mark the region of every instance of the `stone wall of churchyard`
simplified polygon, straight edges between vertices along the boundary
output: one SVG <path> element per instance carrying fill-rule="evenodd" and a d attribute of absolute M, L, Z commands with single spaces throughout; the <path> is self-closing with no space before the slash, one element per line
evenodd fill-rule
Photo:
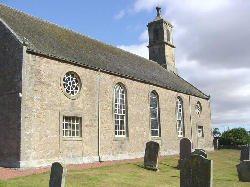
<path fill-rule="evenodd" d="M 182 138 L 177 138 L 176 120 L 176 99 L 178 95 L 183 99 L 184 113 L 185 135 L 194 141 L 197 134 L 196 124 L 200 124 L 204 126 L 204 138 L 200 138 L 195 145 L 206 149 L 211 149 L 212 145 L 210 112 L 209 101 L 184 94 L 178 93 L 155 86 L 108 74 L 92 70 L 40 56 L 30 54 L 26 54 L 25 59 L 25 66 L 23 69 L 23 75 L 25 79 L 23 83 L 22 111 L 22 144 L 21 165 L 25 167 L 46 165 L 59 160 L 64 160 L 68 163 L 82 163 L 98 161 L 98 79 L 100 82 L 99 108 L 100 136 L 100 156 L 101 160 L 111 160 L 144 157 L 145 143 L 151 140 L 157 141 L 161 145 L 160 154 L 162 155 L 179 154 L 179 141 Z M 115 137 L 115 130 L 113 109 L 114 95 L 114 88 L 117 83 L 121 83 L 126 88 L 127 94 L 127 122 L 128 128 L 127 137 L 121 138 Z M 150 98 L 150 92 L 155 90 L 159 96 L 161 134 L 161 138 L 151 138 L 150 129 L 150 110 L 149 106 Z M 62 116 L 78 116 L 82 118 L 82 137 L 76 139 L 62 138 Z M 77 97 L 73 99 L 68 98 L 63 91 L 61 83 L 63 77 L 68 71 L 72 71 L 78 74 L 81 80 L 82 85 L 81 90 Z M 189 101 L 191 101 L 191 109 L 192 116 L 197 116 L 194 112 L 196 102 L 200 101 L 202 105 L 202 112 L 200 117 L 194 117 L 192 124 L 192 135 L 191 131 L 190 108 Z"/>
<path fill-rule="evenodd" d="M 20 140 L 21 100 L 19 93 L 21 93 L 21 72 L 22 68 L 23 48 L 16 38 L 13 33 L 10 32 L 4 24 L 0 20 L 0 166 L 14 167 L 18 167 L 20 156 Z"/>

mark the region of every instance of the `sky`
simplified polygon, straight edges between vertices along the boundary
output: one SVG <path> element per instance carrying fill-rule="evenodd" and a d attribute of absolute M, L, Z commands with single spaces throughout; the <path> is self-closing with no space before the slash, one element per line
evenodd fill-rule
<path fill-rule="evenodd" d="M 147 23 L 151 22 L 156 16 L 155 6 L 161 5 L 163 17 L 174 25 L 173 33 L 176 59 L 176 66 L 179 71 L 179 75 L 201 90 L 206 94 L 211 96 L 211 101 L 212 121 L 213 127 L 218 127 L 222 130 L 241 126 L 250 130 L 250 18 L 250 0 L 211 0 L 207 1 L 201 0 L 112 0 L 105 1 L 97 0 L 70 0 L 44 0 L 40 1 L 36 0 L 0 0 L 0 3 L 7 5 L 35 16 L 49 21 L 104 42 L 144 57 L 148 59 L 148 42 Z"/>

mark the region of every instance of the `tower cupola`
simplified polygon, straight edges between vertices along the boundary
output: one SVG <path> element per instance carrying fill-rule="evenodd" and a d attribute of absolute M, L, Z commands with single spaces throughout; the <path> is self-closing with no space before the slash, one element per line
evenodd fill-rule
<path fill-rule="evenodd" d="M 149 59 L 154 61 L 161 65 L 163 67 L 172 72 L 176 74 L 178 74 L 177 68 L 175 66 L 175 57 L 174 50 L 175 52 L 175 47 L 173 44 L 173 37 L 172 32 L 173 28 L 172 24 L 165 20 L 162 16 L 161 11 L 161 7 L 157 6 L 159 7 L 156 7 L 157 13 L 157 15 L 155 19 L 147 25 L 148 29 L 149 39 L 149 46 L 148 44 L 149 52 Z"/>

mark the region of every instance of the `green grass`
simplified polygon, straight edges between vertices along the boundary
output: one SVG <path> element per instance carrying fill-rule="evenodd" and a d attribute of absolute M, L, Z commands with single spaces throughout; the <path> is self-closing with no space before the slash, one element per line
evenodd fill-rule
<path fill-rule="evenodd" d="M 159 166 L 160 171 L 156 172 L 149 170 L 143 169 L 143 162 L 124 164 L 119 164 L 111 166 L 81 170 L 69 170 L 66 179 L 66 186 L 73 187 L 83 186 L 96 187 L 94 186 L 103 187 L 112 187 L 117 186 L 121 187 L 132 186 L 141 186 L 145 187 L 156 186 L 179 186 L 179 170 L 176 169 L 178 158 L 168 158 L 160 161 Z M 240 155 L 240 151 L 236 150 L 220 150 L 208 154 L 208 158 L 213 160 L 214 176 L 213 174 L 214 179 L 213 182 L 214 186 L 223 187 L 249 187 L 250 183 L 244 183 L 238 181 L 236 166 L 239 162 Z M 49 172 L 39 174 L 34 174 L 29 176 L 10 179 L 4 181 L 0 181 L 0 186 L 7 187 L 11 186 L 16 187 L 24 187 L 37 186 L 41 187 L 45 186 L 47 187 L 49 182 Z"/>

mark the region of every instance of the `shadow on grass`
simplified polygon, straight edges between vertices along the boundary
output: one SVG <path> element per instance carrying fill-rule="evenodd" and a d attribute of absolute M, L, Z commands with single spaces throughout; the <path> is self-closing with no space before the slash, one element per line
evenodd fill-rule
<path fill-rule="evenodd" d="M 176 178 L 181 178 L 178 176 L 171 176 L 169 177 Z"/>
<path fill-rule="evenodd" d="M 143 164 L 133 164 L 136 166 L 143 169 L 154 171 L 159 171 L 154 169 L 156 168 L 145 167 Z M 173 166 L 168 164 L 163 163 L 159 163 L 159 165 L 163 165 L 171 168 L 175 170 L 179 170 L 177 166 Z M 176 177 L 178 176 L 174 176 L 172 177 Z"/>
<path fill-rule="evenodd" d="M 160 170 L 152 167 L 146 167 L 143 165 L 139 164 L 135 164 L 137 167 L 148 170 L 157 172 L 158 171 Z"/>
<path fill-rule="evenodd" d="M 179 170 L 177 166 L 172 166 L 168 164 L 162 163 L 159 164 L 170 167 L 174 169 Z"/>

